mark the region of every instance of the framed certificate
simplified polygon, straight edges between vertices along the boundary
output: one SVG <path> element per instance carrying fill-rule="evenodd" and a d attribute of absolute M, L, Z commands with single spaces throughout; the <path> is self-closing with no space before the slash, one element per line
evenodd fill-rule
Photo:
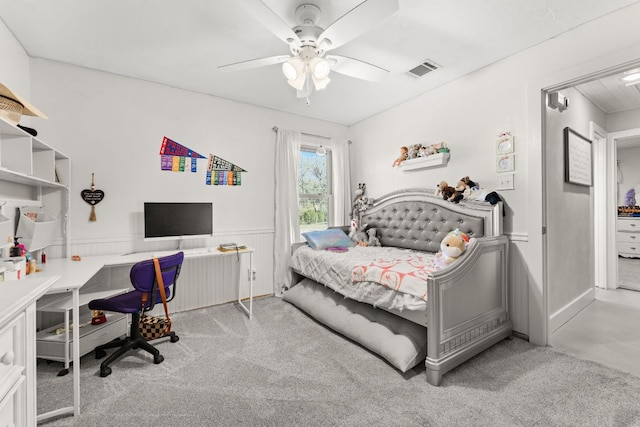
<path fill-rule="evenodd" d="M 564 127 L 564 152 L 565 182 L 587 186 L 592 186 L 593 181 L 592 174 L 592 146 L 591 141 L 568 127 Z"/>

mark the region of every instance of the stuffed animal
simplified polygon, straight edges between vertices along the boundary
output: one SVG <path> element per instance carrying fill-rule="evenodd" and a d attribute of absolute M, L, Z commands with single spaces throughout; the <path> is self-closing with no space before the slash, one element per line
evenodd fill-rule
<path fill-rule="evenodd" d="M 401 153 L 399 157 L 393 162 L 392 167 L 394 167 L 401 164 L 402 161 L 407 160 L 408 156 L 408 147 L 404 146 L 402 146 L 401 149 Z"/>
<path fill-rule="evenodd" d="M 368 236 L 366 232 L 358 230 L 358 225 L 356 221 L 352 219 L 350 229 L 349 236 L 353 242 L 360 246 L 366 246 L 367 244 Z M 366 229 L 367 225 L 362 226 L 362 230 Z"/>
<path fill-rule="evenodd" d="M 368 237 L 367 246 L 381 246 L 381 244 L 379 240 L 376 235 L 377 233 L 375 228 L 368 228 L 367 233 Z"/>
<path fill-rule="evenodd" d="M 456 185 L 455 190 L 451 197 L 448 200 L 452 202 L 457 203 L 470 195 L 470 187 L 466 184 L 464 180 L 460 180 Z"/>
<path fill-rule="evenodd" d="M 447 182 L 445 181 L 440 181 L 436 190 L 435 195 L 438 196 L 442 196 L 444 200 L 449 200 L 454 193 L 455 192 L 455 188 L 449 186 Z"/>
<path fill-rule="evenodd" d="M 421 146 L 421 144 L 412 144 L 412 145 L 408 147 L 407 158 L 407 159 L 411 159 L 418 158 L 419 156 L 419 150 Z"/>
<path fill-rule="evenodd" d="M 635 190 L 636 189 L 632 188 L 627 191 L 625 199 L 625 205 L 631 207 L 635 206 L 636 205 Z"/>
<path fill-rule="evenodd" d="M 457 229 L 447 234 L 441 242 L 440 249 L 441 249 L 436 255 L 438 262 L 444 267 L 448 266 L 457 260 L 458 257 L 464 253 L 471 240 L 466 234 Z"/>
<path fill-rule="evenodd" d="M 479 185 L 473 181 L 467 176 L 464 177 L 460 180 L 465 183 L 470 189 L 474 189 L 475 190 L 479 189 Z"/>

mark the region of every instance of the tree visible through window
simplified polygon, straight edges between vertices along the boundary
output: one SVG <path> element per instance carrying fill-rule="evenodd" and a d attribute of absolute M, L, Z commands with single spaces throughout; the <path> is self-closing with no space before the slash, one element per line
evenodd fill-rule
<path fill-rule="evenodd" d="M 300 152 L 299 165 L 298 187 L 299 201 L 299 223 L 301 232 L 326 229 L 328 225 L 331 200 L 331 183 L 330 179 L 331 175 L 330 153 L 324 156 L 318 156 L 315 151 L 315 148 L 303 147 Z"/>

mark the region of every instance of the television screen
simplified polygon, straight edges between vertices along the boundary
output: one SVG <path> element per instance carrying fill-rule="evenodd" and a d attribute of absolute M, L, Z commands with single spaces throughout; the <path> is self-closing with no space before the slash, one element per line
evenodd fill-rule
<path fill-rule="evenodd" d="M 144 202 L 144 238 L 147 239 L 196 237 L 209 236 L 213 236 L 213 210 L 211 202 Z"/>

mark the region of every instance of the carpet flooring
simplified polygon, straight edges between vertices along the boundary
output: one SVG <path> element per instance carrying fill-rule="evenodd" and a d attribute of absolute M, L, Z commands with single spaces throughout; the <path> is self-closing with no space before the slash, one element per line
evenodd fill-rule
<path fill-rule="evenodd" d="M 291 305 L 277 298 L 267 297 L 254 300 L 254 319 L 250 320 L 233 303 L 174 315 L 174 328 L 181 338 L 177 343 L 159 341 L 157 345 L 166 360 L 157 366 L 144 353 L 135 353 L 115 363 L 110 377 L 100 378 L 98 374 L 99 361 L 89 354 L 81 359 L 81 414 L 77 417 L 62 417 L 42 424 L 48 426 L 331 426 L 622 426 L 640 425 L 640 378 L 546 347 L 536 347 L 521 339 L 504 340 L 445 375 L 441 387 L 427 385 L 423 364 L 403 374 L 369 351 L 323 327 Z M 72 376 L 56 377 L 60 363 L 38 363 L 38 413 L 70 405 Z"/>

